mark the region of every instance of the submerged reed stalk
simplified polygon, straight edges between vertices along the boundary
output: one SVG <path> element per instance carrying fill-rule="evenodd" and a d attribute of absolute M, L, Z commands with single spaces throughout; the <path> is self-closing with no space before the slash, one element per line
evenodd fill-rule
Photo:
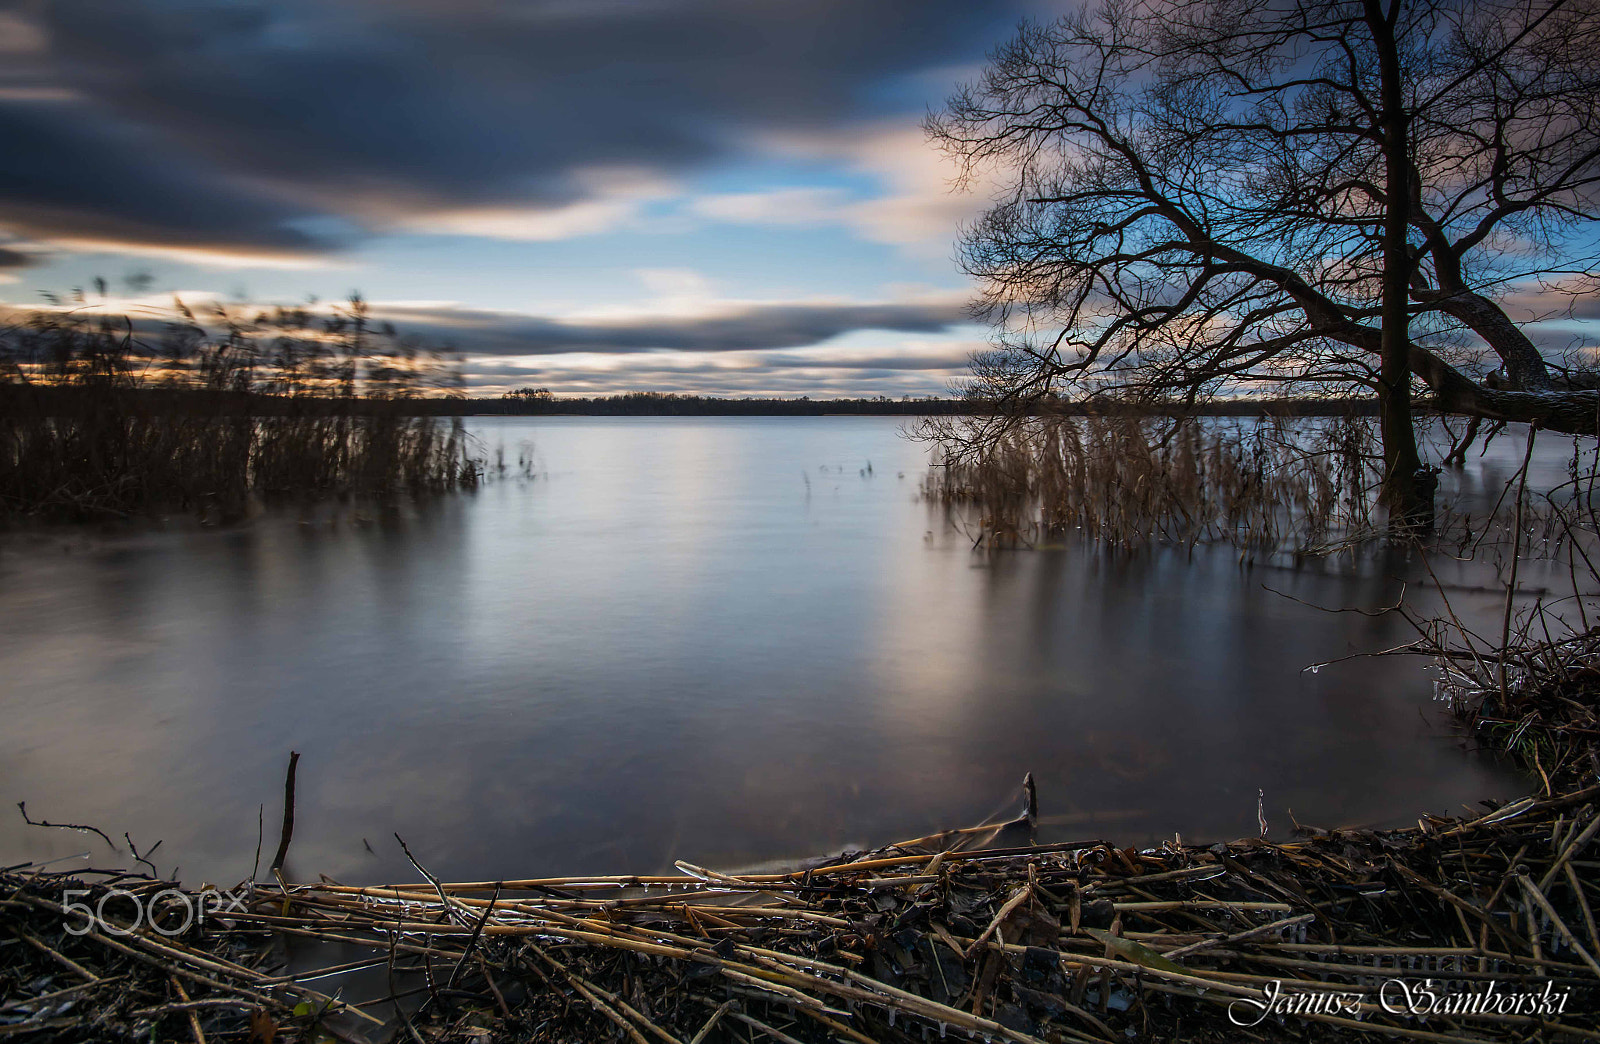
<path fill-rule="evenodd" d="M 1203 424 L 1198 420 L 1129 416 L 1049 416 L 945 422 L 924 433 L 942 447 L 944 458 L 925 491 L 936 500 L 977 505 L 985 535 L 998 544 L 1074 530 L 1121 547 L 1157 541 L 1183 545 L 1228 541 L 1242 546 L 1304 549 L 1365 530 L 1373 524 L 1378 473 L 1371 426 L 1359 419 L 1306 419 L 1264 418 L 1257 421 Z"/>

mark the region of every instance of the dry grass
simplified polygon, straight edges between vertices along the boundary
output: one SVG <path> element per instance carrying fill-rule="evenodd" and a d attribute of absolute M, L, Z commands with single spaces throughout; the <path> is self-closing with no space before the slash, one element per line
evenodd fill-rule
<path fill-rule="evenodd" d="M 122 1040 L 292 1041 L 539 1042 L 629 1040 L 639 1044 L 704 1044 L 758 1040 L 919 1044 L 941 1039 L 1026 1044 L 1113 1044 L 1131 1039 L 1224 1042 L 1259 1039 L 1464 1041 L 1594 1040 L 1600 984 L 1593 881 L 1584 847 L 1600 828 L 1600 788 L 1590 786 L 1542 799 L 1533 796 L 1458 818 L 1425 815 L 1401 831 L 1298 829 L 1296 838 L 1134 848 L 1099 839 L 1033 844 L 1034 802 L 1013 822 L 952 831 L 830 859 L 792 873 L 728 874 L 681 862 L 667 875 L 444 882 L 414 861 L 419 880 L 383 885 L 244 883 L 223 917 L 193 918 L 203 898 L 168 881 L 108 871 L 57 873 L 29 866 L 0 869 L 0 922 L 23 942 L 0 952 L 0 983 L 15 999 L 0 1009 L 0 1031 L 48 1041 Z M 1476 1015 L 1467 1001 L 1486 992 L 1549 996 L 1560 1008 L 1498 1007 Z M 371 968 L 365 1004 L 342 998 L 340 971 Z M 1416 1016 L 1394 1006 L 1422 989 L 1453 1006 Z M 1264 1018 L 1267 999 L 1278 992 L 1301 1000 L 1289 1016 Z M 1332 991 L 1345 1002 L 1333 1008 L 1302 1003 Z M 98 910 L 99 924 L 84 926 L 82 908 Z"/>
<path fill-rule="evenodd" d="M 1179 544 L 1230 542 L 1243 546 L 1304 549 L 1370 529 L 1374 521 L 1378 473 L 1371 424 L 1358 418 L 1319 420 L 1268 418 L 1231 424 L 1128 416 L 1091 417 L 1041 416 L 934 421 L 921 435 L 938 442 L 944 457 L 924 492 L 938 501 L 976 505 L 990 544 L 1027 542 L 1072 529 L 1116 546 L 1136 546 L 1155 541 Z"/>
<path fill-rule="evenodd" d="M 0 334 L 0 518 L 14 520 L 84 520 L 177 511 L 217 520 L 242 516 L 255 501 L 289 496 L 424 494 L 473 487 L 481 474 L 459 422 L 417 415 L 416 399 L 450 390 L 456 377 L 447 359 L 369 323 L 363 302 L 357 300 L 328 320 L 280 310 L 247 319 L 220 308 L 203 321 L 182 306 L 160 320 L 45 313 Z"/>

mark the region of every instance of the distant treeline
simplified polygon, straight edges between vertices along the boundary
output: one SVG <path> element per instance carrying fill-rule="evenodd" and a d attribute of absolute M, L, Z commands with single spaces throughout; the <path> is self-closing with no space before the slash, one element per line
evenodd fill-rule
<path fill-rule="evenodd" d="M 963 398 L 859 398 L 829 399 L 731 398 L 647 392 L 637 392 L 601 397 L 559 397 L 544 389 L 511 393 L 495 398 L 463 398 L 419 400 L 416 407 L 441 414 L 470 415 L 703 416 L 802 416 L 847 415 L 943 416 L 992 412 L 985 403 Z M 1075 416 L 1098 415 L 1171 415 L 1178 412 L 1199 416 L 1336 416 L 1377 414 L 1375 399 L 1240 399 L 1199 404 L 1181 411 L 1158 405 L 1057 401 L 1038 408 L 1036 412 Z"/>
<path fill-rule="evenodd" d="M 468 398 L 437 406 L 466 414 L 489 415 L 698 416 L 737 415 L 826 415 L 830 414 L 939 415 L 959 414 L 971 410 L 970 404 L 958 399 L 919 398 L 891 399 L 886 397 L 833 399 L 730 398 L 650 392 L 636 392 L 600 397 L 558 397 L 542 389 L 531 393 L 513 393 L 495 398 Z"/>
<path fill-rule="evenodd" d="M 817 416 L 840 415 L 934 416 L 983 415 L 994 411 L 985 403 L 960 398 L 887 399 L 883 398 L 812 399 L 730 398 L 642 392 L 600 397 L 476 398 L 454 395 L 345 396 L 323 393 L 281 394 L 243 389 L 136 385 L 122 389 L 124 401 L 146 415 L 271 416 L 360 416 L 371 415 L 429 417 L 494 416 Z M 1034 415 L 1075 416 L 1215 416 L 1220 417 L 1377 416 L 1375 399 L 1239 399 L 1197 404 L 1183 409 L 1157 404 L 1136 404 L 1102 400 L 1087 402 L 1059 401 L 1024 411 Z M 101 404 L 99 392 L 75 383 L 9 383 L 0 379 L 0 411 L 25 408 L 47 415 L 72 415 Z M 1418 410 L 1428 409 L 1427 402 L 1418 401 Z"/>

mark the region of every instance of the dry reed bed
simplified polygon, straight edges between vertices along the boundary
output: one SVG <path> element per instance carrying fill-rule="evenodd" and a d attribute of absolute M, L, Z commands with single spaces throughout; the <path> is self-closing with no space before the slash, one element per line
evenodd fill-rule
<path fill-rule="evenodd" d="M 327 319 L 285 310 L 246 317 L 221 308 L 202 319 L 186 309 L 143 320 L 69 313 L 40 313 L 21 326 L 0 329 L 0 520 L 95 520 L 176 511 L 218 521 L 241 517 L 259 500 L 284 496 L 427 494 L 474 487 L 482 475 L 482 462 L 471 455 L 460 423 L 420 415 L 419 399 L 452 389 L 458 374 L 445 354 L 422 348 L 369 321 L 363 301 L 357 299 Z"/>
<path fill-rule="evenodd" d="M 1377 474 L 1371 426 L 1362 419 L 1267 418 L 1250 425 L 1204 424 L 1193 418 L 1178 420 L 1125 415 L 980 418 L 929 421 L 920 435 L 938 445 L 944 455 L 924 491 L 934 501 L 978 506 L 983 534 L 993 544 L 1024 542 L 1071 529 L 1116 546 L 1224 542 L 1263 547 L 1304 547 L 1371 530 Z"/>
<path fill-rule="evenodd" d="M 1562 793 L 1600 779 L 1600 641 L 1600 625 L 1578 634 L 1533 639 L 1525 632 L 1541 615 L 1533 610 L 1521 622 L 1522 634 L 1505 657 L 1485 655 L 1486 643 L 1466 641 L 1437 648 L 1433 652 L 1441 668 L 1440 692 L 1450 703 L 1458 718 L 1492 749 L 1503 751 L 1541 782 L 1543 795 Z"/>
<path fill-rule="evenodd" d="M 152 895 L 170 884 L 148 879 L 8 870 L 0 894 L 0 925 L 18 943 L 0 950 L 0 1035 L 40 1040 L 185 1039 L 201 1040 L 626 1041 L 689 1044 L 735 1040 L 921 1042 L 948 1037 L 996 1042 L 1253 1039 L 1582 1040 L 1600 1033 L 1600 951 L 1591 842 L 1600 826 L 1600 786 L 1549 797 L 1527 797 L 1467 820 L 1425 817 L 1409 830 L 1314 832 L 1280 844 L 1260 839 L 1137 850 L 1099 840 L 985 849 L 981 845 L 1027 832 L 1029 820 L 921 838 L 786 874 L 725 874 L 680 863 L 678 875 L 443 883 L 418 865 L 419 881 L 389 886 L 254 885 L 245 911 L 166 937 L 147 928 L 120 938 L 130 906 L 119 896 L 105 902 L 106 925 L 83 936 L 67 935 L 62 890 L 88 886 L 91 905 L 113 886 Z M 1435 988 L 1570 993 L 1561 1013 L 1412 1017 L 1386 1012 L 1379 986 L 1392 977 Z M 338 968 L 381 968 L 398 1008 L 387 997 L 351 1005 L 317 992 L 324 969 L 288 976 L 272 963 L 297 939 L 338 944 Z M 1245 1020 L 1274 981 L 1290 992 L 1360 994 L 1350 1007 L 1267 1019 L 1251 1030 L 1229 1021 L 1229 1006 Z M 182 923 L 183 905 L 169 894 L 164 926 Z"/>

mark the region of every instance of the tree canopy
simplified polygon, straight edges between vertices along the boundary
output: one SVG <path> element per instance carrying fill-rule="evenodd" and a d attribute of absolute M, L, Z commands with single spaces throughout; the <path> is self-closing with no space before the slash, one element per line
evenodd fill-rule
<path fill-rule="evenodd" d="M 1024 404 L 1052 395 L 1132 397 L 1181 405 L 1259 385 L 1381 388 L 1384 328 L 1397 332 L 1401 383 L 1410 375 L 1450 411 L 1594 435 L 1600 425 L 1600 394 L 1584 373 L 1546 357 L 1506 305 L 1513 293 L 1559 303 L 1593 291 L 1600 271 L 1600 62 L 1600 0 L 1333 0 L 1111 0 L 1049 24 L 1029 24 L 929 121 L 930 135 L 972 175 L 998 173 L 1008 193 L 964 235 L 960 260 L 983 288 L 978 312 L 996 326 L 996 348 L 975 360 L 976 386 L 997 401 Z M 1383 309 L 1386 272 L 1401 311 L 1388 323 Z M 1401 239 L 1384 239 L 1392 215 Z"/>

